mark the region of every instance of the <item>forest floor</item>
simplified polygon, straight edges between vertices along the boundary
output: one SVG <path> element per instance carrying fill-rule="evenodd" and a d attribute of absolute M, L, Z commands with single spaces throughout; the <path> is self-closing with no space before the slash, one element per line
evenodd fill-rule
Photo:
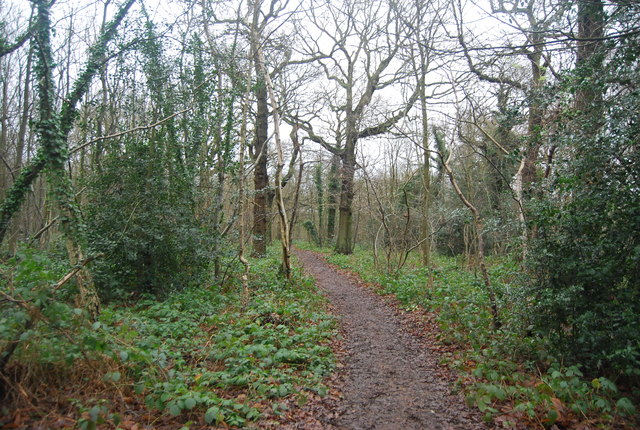
<path fill-rule="evenodd" d="M 443 259 L 427 294 L 422 272 L 409 269 L 392 275 L 380 275 L 360 250 L 350 257 L 296 249 L 298 265 L 290 282 L 279 275 L 280 257 L 275 245 L 266 257 L 252 261 L 250 300 L 244 302 L 236 280 L 224 285 L 196 286 L 178 291 L 163 299 L 148 298 L 105 305 L 98 321 L 88 320 L 82 311 L 64 303 L 65 294 L 50 302 L 48 317 L 40 318 L 22 342 L 1 380 L 10 388 L 0 399 L 0 429 L 65 429 L 180 430 L 247 428 L 264 430 L 385 429 L 425 429 L 542 428 L 583 430 L 589 428 L 640 429 L 628 392 L 618 393 L 614 383 L 605 378 L 583 377 L 577 366 L 533 369 L 520 362 L 508 349 L 520 345 L 512 332 L 491 333 L 487 301 L 472 273 L 461 270 L 457 261 Z M 28 271 L 46 272 L 32 263 L 15 272 L 27 280 L 23 289 L 32 295 L 36 284 L 45 290 L 60 272 L 37 278 Z M 494 276 L 508 284 L 512 275 L 508 265 L 496 265 Z M 22 308 L 3 306 L 19 317 Z"/>
<path fill-rule="evenodd" d="M 328 396 L 299 408 L 288 423 L 280 423 L 280 428 L 303 429 L 486 429 L 478 413 L 465 405 L 462 395 L 451 394 L 453 378 L 444 367 L 438 365 L 439 357 L 429 343 L 430 336 L 418 336 L 414 334 L 416 321 L 408 315 L 404 315 L 390 298 L 380 297 L 368 288 L 354 275 L 340 271 L 328 265 L 320 254 L 310 251 L 296 250 L 296 254 L 307 275 L 315 278 L 318 286 L 330 300 L 334 311 L 339 318 L 342 338 L 340 345 L 338 372 L 333 381 L 333 392 L 340 391 L 340 395 Z"/>

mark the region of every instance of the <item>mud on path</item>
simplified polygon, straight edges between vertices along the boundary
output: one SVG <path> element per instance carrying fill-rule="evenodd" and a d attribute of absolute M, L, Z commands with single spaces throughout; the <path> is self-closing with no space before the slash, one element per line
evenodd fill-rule
<path fill-rule="evenodd" d="M 465 404 L 460 396 L 451 395 L 451 385 L 439 375 L 436 356 L 421 344 L 418 339 L 404 330 L 392 308 L 372 292 L 355 284 L 347 277 L 328 266 L 318 254 L 308 251 L 296 250 L 296 254 L 306 273 L 315 278 L 320 289 L 325 292 L 339 318 L 347 354 L 344 360 L 342 398 L 335 406 L 335 411 L 324 410 L 326 416 L 316 416 L 316 423 L 325 428 L 356 429 L 480 429 L 486 428 Z M 304 425 L 297 428 L 308 428 Z"/>

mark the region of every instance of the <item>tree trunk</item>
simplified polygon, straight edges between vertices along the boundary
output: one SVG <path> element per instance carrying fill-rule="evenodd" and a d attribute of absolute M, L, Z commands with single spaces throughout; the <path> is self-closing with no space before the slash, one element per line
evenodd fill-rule
<path fill-rule="evenodd" d="M 422 259 L 422 263 L 425 268 L 431 268 L 431 250 L 432 242 L 431 237 L 432 233 L 429 218 L 431 207 L 431 196 L 429 156 L 427 149 L 424 152 L 423 175 L 423 187 L 422 210 L 422 214 L 420 222 L 420 228 L 422 244 L 421 243 Z"/>
<path fill-rule="evenodd" d="M 22 103 L 20 121 L 16 145 L 16 154 L 13 171 L 20 172 L 23 166 L 23 159 L 27 134 L 27 128 L 29 120 L 29 115 L 31 100 L 31 67 L 33 55 L 33 49 L 29 49 L 25 69 L 24 84 L 24 88 L 22 96 Z M 19 230 L 17 223 L 14 223 L 9 238 L 9 254 L 14 255 L 17 249 Z"/>
<path fill-rule="evenodd" d="M 420 221 L 420 230 L 422 243 L 421 246 L 423 267 L 427 268 L 431 268 L 431 248 L 432 244 L 431 235 L 431 228 L 429 220 L 431 201 L 430 164 L 428 119 L 427 102 L 425 87 L 425 78 L 426 72 L 424 64 L 425 56 L 421 49 L 421 59 L 423 64 L 421 68 L 421 77 L 419 81 L 420 89 L 419 93 L 420 101 L 422 130 L 422 136 L 421 149 L 423 154 L 422 175 L 423 194 L 422 201 L 422 215 Z"/>
<path fill-rule="evenodd" d="M 7 189 L 10 183 L 12 174 L 11 167 L 6 161 L 7 157 L 8 140 L 9 112 L 8 81 L 6 77 L 2 81 L 2 107 L 0 113 L 0 156 L 2 156 L 5 162 L 0 168 L 0 191 Z"/>
<path fill-rule="evenodd" d="M 314 172 L 314 182 L 316 193 L 316 198 L 318 221 L 318 237 L 317 239 L 318 245 L 322 246 L 323 242 L 324 222 L 324 199 L 323 176 L 323 165 L 321 161 L 315 166 Z"/>
<path fill-rule="evenodd" d="M 257 101 L 257 109 L 255 123 L 255 135 L 253 145 L 254 160 L 255 164 L 254 171 L 254 189 L 253 214 L 253 226 L 252 231 L 253 253 L 253 257 L 263 257 L 266 253 L 266 247 L 268 220 L 268 195 L 269 181 L 267 160 L 268 144 L 268 120 L 269 114 L 268 109 L 267 90 L 263 79 L 259 78 L 255 94 Z M 262 73 L 256 68 L 256 76 L 262 76 Z"/>
<path fill-rule="evenodd" d="M 602 91 L 597 88 L 592 82 L 588 82 L 597 71 L 602 62 L 602 58 L 596 58 L 598 51 L 602 45 L 602 41 L 604 36 L 604 9 L 602 0 L 580 0 L 578 4 L 578 28 L 579 32 L 577 46 L 577 53 L 576 64 L 577 68 L 586 67 L 593 71 L 589 76 L 582 76 L 583 81 L 576 94 L 575 105 L 577 110 L 583 113 L 592 111 L 595 106 L 600 106 L 602 98 Z M 597 118 L 594 118 L 594 132 L 598 124 Z"/>
<path fill-rule="evenodd" d="M 342 160 L 341 171 L 341 188 L 339 208 L 339 218 L 338 233 L 336 245 L 336 251 L 341 254 L 351 254 L 353 250 L 353 233 L 352 229 L 353 225 L 352 209 L 352 205 L 354 197 L 354 181 L 356 160 L 355 157 L 355 146 L 356 140 L 353 136 L 347 142 Z"/>
<path fill-rule="evenodd" d="M 335 230 L 336 212 L 338 200 L 339 184 L 340 157 L 336 155 L 333 155 L 329 172 L 328 191 L 327 204 L 328 202 L 327 219 L 327 239 L 330 243 L 335 238 Z"/>
<path fill-rule="evenodd" d="M 488 293 L 492 319 L 492 323 L 494 330 L 498 330 L 501 326 L 501 321 L 499 316 L 495 292 L 491 283 L 485 261 L 483 231 L 483 224 L 482 219 L 478 210 L 466 197 L 461 190 L 459 186 L 447 161 L 445 161 L 444 166 L 451 183 L 456 193 L 465 206 L 469 209 L 472 214 L 474 223 L 472 230 L 475 237 L 475 241 L 477 262 L 480 268 L 481 275 Z"/>
<path fill-rule="evenodd" d="M 498 330 L 501 326 L 501 322 L 498 311 L 497 300 L 488 272 L 485 262 L 483 231 L 483 223 L 478 209 L 469 201 L 460 188 L 449 164 L 449 156 L 445 157 L 442 151 L 445 147 L 444 143 L 440 134 L 435 132 L 435 135 L 439 150 L 438 154 L 443 169 L 446 173 L 453 187 L 455 192 L 463 204 L 468 208 L 472 215 L 474 223 L 472 230 L 474 234 L 476 249 L 476 255 L 483 280 L 489 296 L 490 308 L 492 319 L 492 323 L 494 330 Z"/>
<path fill-rule="evenodd" d="M 275 174 L 275 192 L 274 196 L 278 210 L 279 217 L 280 237 L 282 252 L 282 271 L 287 279 L 291 280 L 291 268 L 290 231 L 290 227 L 282 193 L 283 185 L 282 171 L 284 167 L 284 153 L 281 140 L 280 127 L 280 117 L 278 109 L 278 105 L 270 76 L 266 68 L 265 59 L 261 44 L 260 36 L 257 31 L 257 25 L 251 26 L 251 43 L 255 48 L 254 57 L 256 61 L 256 74 L 263 77 L 265 86 L 265 90 L 269 98 L 274 120 L 274 135 L 277 157 L 277 162 Z M 258 2 L 253 4 L 254 24 L 260 11 Z M 266 159 L 266 139 L 264 140 L 265 150 L 263 153 Z M 269 112 L 265 111 L 265 118 Z"/>
<path fill-rule="evenodd" d="M 239 220 L 240 232 L 238 257 L 243 266 L 244 270 L 241 276 L 242 292 L 242 306 L 245 307 L 248 303 L 250 298 L 249 281 L 249 276 L 251 268 L 250 264 L 245 255 L 245 211 L 246 202 L 245 195 L 245 154 L 247 146 L 247 131 L 249 98 L 252 78 L 251 73 L 252 68 L 249 68 L 249 73 L 247 73 L 247 80 L 245 86 L 246 89 L 242 101 L 242 117 L 240 126 L 239 145 L 239 197 Z"/>
<path fill-rule="evenodd" d="M 525 197 L 530 197 L 533 185 L 537 178 L 537 162 L 543 123 L 543 119 L 544 109 L 541 102 L 539 93 L 543 84 L 542 80 L 545 74 L 545 72 L 541 65 L 543 36 L 533 33 L 531 42 L 535 43 L 533 53 L 529 54 L 532 76 L 531 87 L 529 93 L 529 109 L 527 130 L 528 138 L 524 158 L 524 163 L 522 171 L 522 184 Z"/>
<path fill-rule="evenodd" d="M 77 113 L 77 105 L 88 90 L 91 81 L 97 72 L 103 59 L 109 42 L 115 35 L 117 29 L 135 0 L 129 0 L 121 6 L 117 14 L 101 34 L 98 40 L 89 50 L 90 55 L 81 73 L 74 83 L 73 89 L 67 97 L 56 120 L 59 131 L 57 136 L 46 136 L 33 160 L 21 170 L 18 176 L 8 191 L 0 207 L 0 244 L 3 241 L 11 221 L 14 216 L 21 207 L 32 184 L 46 166 L 49 160 L 64 157 L 64 152 L 55 147 L 58 140 L 65 142 L 74 124 Z M 41 22 L 44 18 L 39 17 L 37 32 L 39 52 L 43 50 L 43 37 L 49 40 L 48 31 L 42 27 L 51 26 L 47 15 L 46 22 Z M 37 67 L 48 69 L 53 65 L 52 59 L 39 58 Z M 36 7 L 48 9 L 51 5 L 41 0 L 36 3 Z M 39 85 L 50 86 L 54 84 L 45 78 L 45 81 L 40 80 Z M 52 99 L 54 94 L 50 94 L 44 97 Z M 50 100 L 43 101 L 49 105 Z"/>

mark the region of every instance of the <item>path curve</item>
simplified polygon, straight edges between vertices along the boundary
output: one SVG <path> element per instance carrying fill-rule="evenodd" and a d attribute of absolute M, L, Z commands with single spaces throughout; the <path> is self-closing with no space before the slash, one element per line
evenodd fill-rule
<path fill-rule="evenodd" d="M 333 269 L 317 253 L 296 249 L 296 254 L 306 274 L 315 278 L 318 286 L 329 298 L 339 318 L 347 353 L 344 386 L 342 387 L 343 399 L 338 405 L 338 409 L 328 417 L 316 417 L 326 424 L 326 428 L 353 429 L 429 429 L 482 429 L 487 428 L 477 420 L 477 416 L 463 402 L 460 396 L 450 395 L 450 384 L 438 376 L 437 357 L 421 345 L 415 337 L 403 330 L 393 310 L 372 292 L 354 284 L 349 278 Z"/>

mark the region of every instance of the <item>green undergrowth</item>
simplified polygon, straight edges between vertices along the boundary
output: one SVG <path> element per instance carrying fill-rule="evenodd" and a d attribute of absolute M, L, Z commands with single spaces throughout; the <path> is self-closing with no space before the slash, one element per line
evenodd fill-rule
<path fill-rule="evenodd" d="M 325 310 L 325 301 L 316 291 L 312 281 L 296 270 L 290 284 L 277 275 L 279 266 L 276 254 L 252 262 L 251 289 L 248 302 L 244 305 L 238 283 L 224 287 L 188 288 L 170 295 L 166 300 L 158 301 L 150 297 L 133 303 L 115 303 L 104 308 L 97 322 L 88 323 L 81 310 L 57 300 L 52 301 L 60 315 L 59 321 L 71 320 L 63 328 L 40 322 L 30 330 L 12 359 L 12 368 L 46 366 L 72 378 L 74 369 L 82 368 L 87 363 L 99 368 L 99 373 L 79 375 L 80 379 L 94 378 L 97 391 L 69 401 L 78 415 L 78 428 L 94 428 L 104 423 L 114 428 L 124 420 L 133 421 L 136 415 L 125 412 L 119 399 L 126 399 L 158 420 L 157 425 L 168 422 L 193 423 L 238 427 L 246 426 L 265 413 L 277 413 L 283 398 L 294 395 L 305 399 L 311 391 L 323 395 L 326 390 L 321 381 L 335 367 L 329 340 L 335 336 L 335 321 Z M 12 413 L 6 406 L 2 412 L 7 416 Z"/>
<path fill-rule="evenodd" d="M 443 353 L 443 362 L 457 370 L 460 376 L 456 387 L 466 393 L 468 403 L 478 408 L 484 415 L 485 419 L 505 428 L 516 426 L 518 422 L 533 426 L 550 427 L 557 425 L 569 427 L 580 422 L 589 422 L 594 425 L 607 427 L 616 423 L 628 423 L 637 420 L 636 407 L 631 399 L 638 399 L 638 393 L 626 387 L 627 392 L 621 394 L 613 377 L 583 374 L 580 365 L 565 366 L 544 340 L 532 334 L 527 315 L 527 298 L 522 296 L 518 286 L 522 276 L 514 262 L 505 258 L 489 260 L 489 272 L 497 298 L 502 325 L 499 330 L 492 330 L 489 296 L 479 273 L 465 268 L 463 260 L 435 255 L 431 281 L 428 272 L 417 261 L 411 261 L 400 271 L 386 273 L 377 267 L 370 252 L 357 248 L 350 256 L 328 253 L 328 261 L 342 268 L 355 272 L 366 282 L 374 286 L 379 294 L 393 294 L 406 310 L 425 309 L 434 313 L 439 328 L 438 343 Z"/>

